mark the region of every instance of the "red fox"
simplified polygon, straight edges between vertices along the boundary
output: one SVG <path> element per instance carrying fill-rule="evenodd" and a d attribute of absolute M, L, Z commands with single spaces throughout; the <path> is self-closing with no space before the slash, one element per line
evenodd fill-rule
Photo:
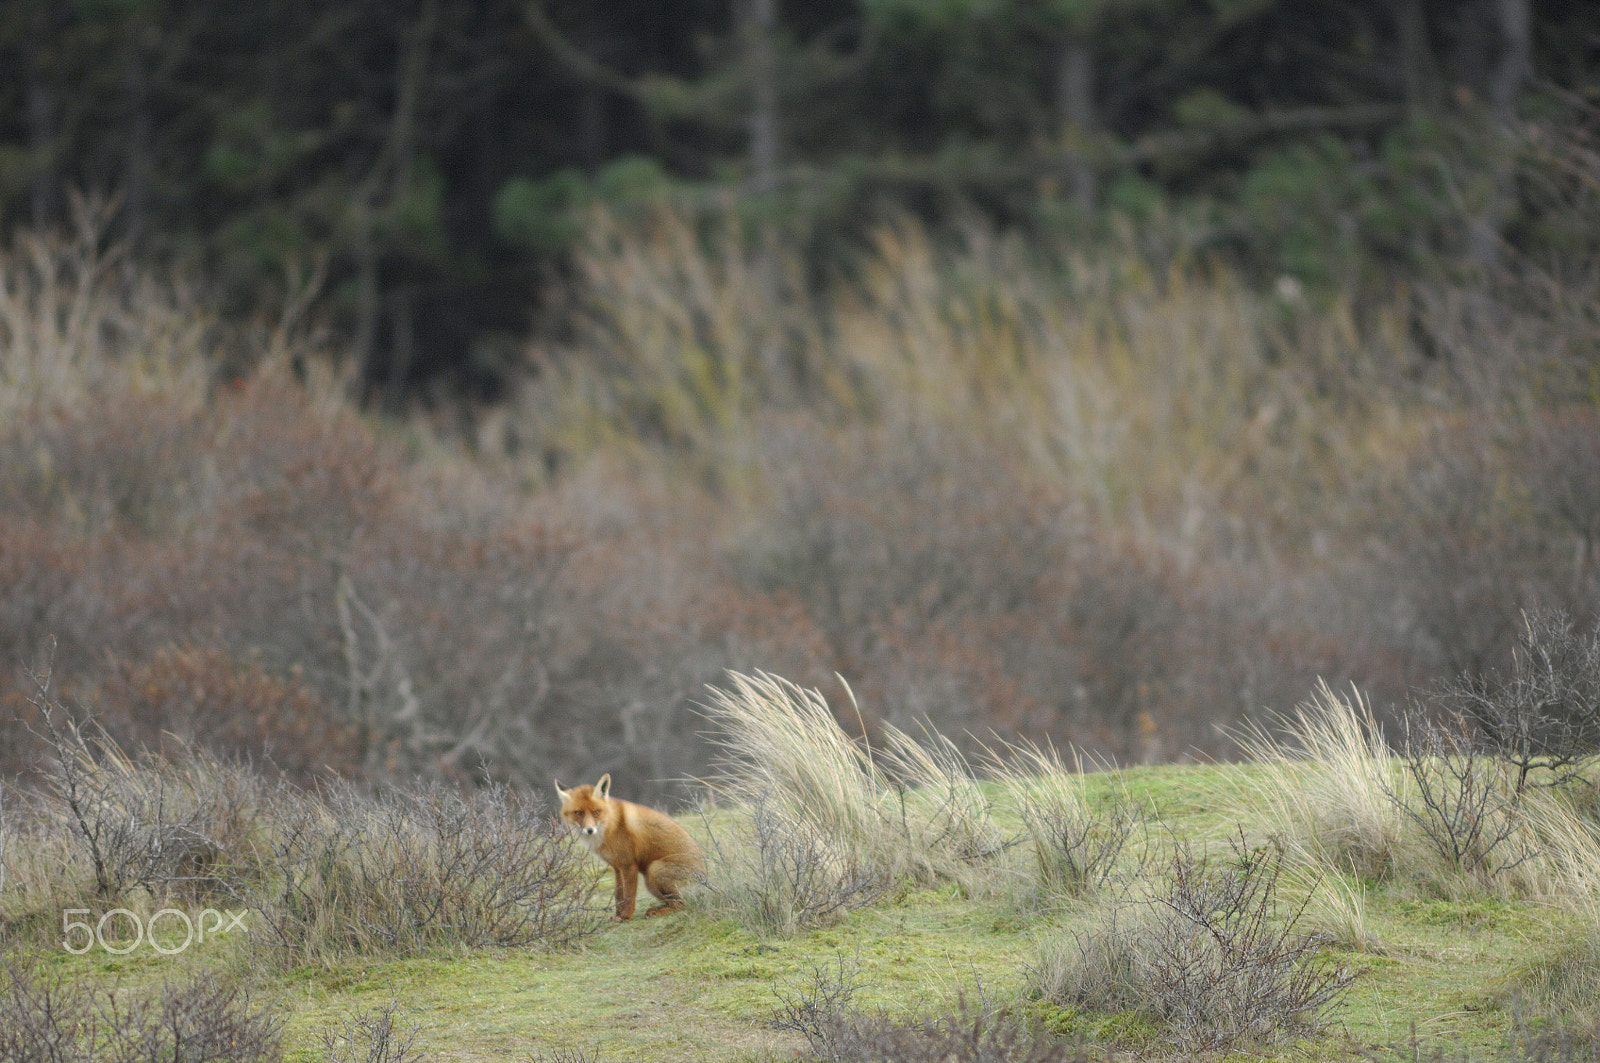
<path fill-rule="evenodd" d="M 566 791 L 557 779 L 554 786 L 562 802 L 561 817 L 591 851 L 611 866 L 615 875 L 616 915 L 622 921 L 633 917 L 639 875 L 643 873 L 648 890 L 662 902 L 646 912 L 646 917 L 664 914 L 681 908 L 679 889 L 704 869 L 703 851 L 682 827 L 665 814 L 650 808 L 610 797 L 611 776 L 607 773 L 594 785 L 580 785 Z"/>

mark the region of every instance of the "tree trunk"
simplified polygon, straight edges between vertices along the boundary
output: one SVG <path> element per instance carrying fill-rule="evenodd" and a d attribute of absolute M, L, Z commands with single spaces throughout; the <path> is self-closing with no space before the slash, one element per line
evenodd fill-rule
<path fill-rule="evenodd" d="M 414 163 L 418 111 L 439 11 L 438 0 L 427 0 L 410 31 L 402 36 L 402 48 L 396 68 L 396 100 L 385 141 L 353 200 L 352 215 L 357 273 L 357 324 L 354 352 L 370 386 L 388 378 L 377 366 L 377 331 L 383 302 L 377 227 L 383 212 L 392 209 L 408 189 Z"/>
<path fill-rule="evenodd" d="M 747 121 L 748 146 L 751 190 L 760 193 L 772 192 L 776 187 L 779 150 L 779 106 L 778 77 L 774 38 L 777 22 L 777 0 L 742 0 L 742 26 L 746 67 L 750 86 L 750 109 Z"/>
<path fill-rule="evenodd" d="M 1056 106 L 1059 131 L 1069 159 L 1067 176 L 1073 201 L 1082 211 L 1089 212 L 1095 208 L 1097 196 L 1096 175 L 1090 151 L 1097 122 L 1094 94 L 1094 63 L 1092 47 L 1086 36 L 1072 33 L 1065 41 L 1059 57 Z"/>
<path fill-rule="evenodd" d="M 579 89 L 579 148 L 584 171 L 591 176 L 597 174 L 604 162 L 607 133 L 606 99 L 602 88 L 591 84 L 584 84 Z"/>
<path fill-rule="evenodd" d="M 1490 118 L 1492 122 L 1490 156 L 1492 191 L 1484 210 L 1472 223 L 1469 238 L 1469 256 L 1487 274 L 1498 268 L 1500 257 L 1500 237 L 1503 224 L 1513 205 L 1518 118 L 1516 106 L 1519 93 L 1530 72 L 1530 20 L 1528 0 L 1480 0 L 1499 35 L 1497 55 L 1488 84 Z"/>
<path fill-rule="evenodd" d="M 391 312 L 390 319 L 391 353 L 384 398 L 384 407 L 397 414 L 402 410 L 404 397 L 416 356 L 416 333 L 412 290 L 400 287 L 390 294 Z"/>
<path fill-rule="evenodd" d="M 33 226 L 42 230 L 54 222 L 56 211 L 58 98 L 50 77 L 50 58 L 47 44 L 55 39 L 59 26 L 54 0 L 40 0 L 35 5 L 31 38 L 25 42 L 27 75 L 26 104 L 29 154 L 32 168 L 29 191 L 30 213 Z"/>
<path fill-rule="evenodd" d="M 1437 69 L 1428 37 L 1426 17 L 1422 0 L 1402 0 L 1396 5 L 1395 20 L 1402 65 L 1402 77 L 1407 107 L 1415 112 L 1429 109 L 1436 104 Z"/>
<path fill-rule="evenodd" d="M 778 0 L 735 0 L 740 6 L 740 27 L 745 68 L 749 89 L 749 109 L 747 120 L 749 171 L 748 188 L 758 196 L 777 191 L 780 148 L 780 90 L 775 38 L 778 19 Z M 795 375 L 781 339 L 779 305 L 780 299 L 778 235 L 771 220 L 763 220 L 759 227 L 752 265 L 765 316 L 757 339 L 757 355 L 769 393 L 779 394 L 790 386 Z"/>
<path fill-rule="evenodd" d="M 146 31 L 154 32 L 139 19 L 130 26 L 124 69 L 124 86 L 128 109 L 122 187 L 125 237 L 131 247 L 137 250 L 145 232 L 148 212 L 150 178 L 153 168 L 151 152 L 153 122 L 150 113 L 149 78 L 147 68 Z"/>
<path fill-rule="evenodd" d="M 1503 129 L 1513 129 L 1517 121 L 1516 106 L 1517 97 L 1529 74 L 1531 49 L 1529 0 L 1491 0 L 1501 36 L 1501 51 L 1490 85 L 1490 102 L 1495 119 Z"/>

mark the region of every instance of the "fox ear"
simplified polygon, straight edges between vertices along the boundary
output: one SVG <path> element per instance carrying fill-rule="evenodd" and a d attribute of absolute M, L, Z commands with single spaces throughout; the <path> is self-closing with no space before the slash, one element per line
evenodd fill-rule
<path fill-rule="evenodd" d="M 600 779 L 595 786 L 595 792 L 600 799 L 604 800 L 608 798 L 611 784 L 611 777 L 609 773 L 605 773 Z"/>
<path fill-rule="evenodd" d="M 568 799 L 570 792 L 562 788 L 558 779 L 554 781 L 555 789 L 559 797 L 564 801 Z"/>

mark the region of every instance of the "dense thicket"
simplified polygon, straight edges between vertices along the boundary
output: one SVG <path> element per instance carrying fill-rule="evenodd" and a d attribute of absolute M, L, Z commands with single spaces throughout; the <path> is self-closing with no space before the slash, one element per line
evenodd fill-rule
<path fill-rule="evenodd" d="M 369 389 L 392 400 L 425 377 L 496 391 L 513 368 L 540 278 L 562 267 L 590 199 L 623 207 L 672 187 L 698 206 L 735 201 L 755 217 L 803 220 L 824 263 L 890 203 L 938 216 L 971 204 L 1008 222 L 1087 235 L 1110 216 L 1176 212 L 1191 221 L 1200 241 L 1272 277 L 1346 285 L 1388 277 L 1384 269 L 1497 264 L 1505 247 L 1550 251 L 1570 234 L 1541 210 L 1544 189 L 1515 179 L 1511 157 L 1529 146 L 1512 133 L 1570 123 L 1575 97 L 1592 99 L 1600 60 L 1592 4 L 1522 0 L 740 0 L 655 3 L 638 0 L 317 0 L 13 0 L 0 18 L 0 223 L 43 227 L 66 222 L 73 187 L 120 197 L 119 228 L 138 250 L 202 262 L 237 310 L 268 304 L 326 268 L 319 298 L 357 346 Z"/>

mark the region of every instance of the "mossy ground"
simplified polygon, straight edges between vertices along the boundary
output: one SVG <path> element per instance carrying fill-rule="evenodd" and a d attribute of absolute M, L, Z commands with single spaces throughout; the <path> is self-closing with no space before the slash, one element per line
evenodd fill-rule
<path fill-rule="evenodd" d="M 199 966 L 254 971 L 254 993 L 284 1015 L 289 1063 L 325 1060 L 321 1036 L 352 1015 L 397 1002 L 402 1023 L 425 1027 L 418 1041 L 428 1060 L 523 1061 L 535 1053 L 580 1048 L 605 1061 L 748 1061 L 804 1058 L 803 1040 L 770 1027 L 782 991 L 792 993 L 811 982 L 815 967 L 843 960 L 858 973 L 857 1006 L 908 1014 L 947 1007 L 962 999 L 1014 1004 L 1068 1037 L 1162 1055 L 1162 1032 L 1141 1018 L 1053 1008 L 1021 999 L 1028 965 L 1042 930 L 1092 918 L 1089 907 L 1065 905 L 1043 913 L 1002 888 L 976 899 L 948 888 L 900 890 L 836 925 L 785 939 L 762 938 L 731 922 L 693 911 L 608 925 L 573 951 L 460 950 L 407 959 L 354 959 L 336 965 L 275 972 L 238 934 L 166 958 L 145 946 L 125 957 L 51 951 L 43 960 L 53 971 L 106 984 L 136 985 L 182 975 Z M 1321 1038 L 1249 1053 L 1249 1058 L 1344 1059 L 1350 1047 L 1386 1047 L 1410 1039 L 1468 1049 L 1502 1044 L 1514 1016 L 1514 973 L 1560 947 L 1564 925 L 1554 910 L 1531 901 L 1440 898 L 1412 882 L 1366 883 L 1366 922 L 1378 948 L 1337 954 L 1363 971 Z M 1229 766 L 1139 769 L 1123 776 L 1131 791 L 1159 814 L 1162 830 L 1195 843 L 1219 842 L 1239 824 L 1214 801 L 1219 774 L 1250 769 Z M 609 892 L 609 872 L 595 864 L 597 903 Z"/>

